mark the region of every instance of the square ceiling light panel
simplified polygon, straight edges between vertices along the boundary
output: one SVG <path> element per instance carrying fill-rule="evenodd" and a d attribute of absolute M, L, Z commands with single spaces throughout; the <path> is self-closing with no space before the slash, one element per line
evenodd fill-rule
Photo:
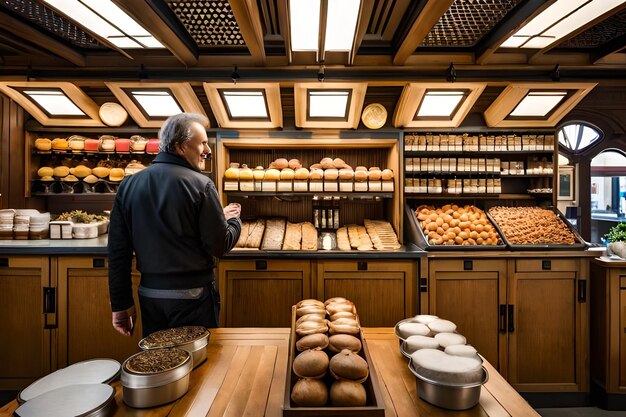
<path fill-rule="evenodd" d="M 395 110 L 393 118 L 393 125 L 398 128 L 413 127 L 458 127 L 464 119 L 484 89 L 486 84 L 480 83 L 408 83 L 403 90 Z"/>
<path fill-rule="evenodd" d="M 165 48 L 160 42 L 138 23 L 110 0 L 42 0 L 48 5 L 55 9 L 98 37 L 121 49 Z"/>
<path fill-rule="evenodd" d="M 31 81 L 17 82 L 0 82 L 0 91 L 12 99 L 44 126 L 92 126 L 97 127 L 104 126 L 99 116 L 99 106 L 78 87 L 68 82 L 45 82 Z"/>
<path fill-rule="evenodd" d="M 626 0 L 557 0 L 507 39 L 501 46 L 505 48 L 518 48 L 543 49 L 557 42 L 561 39 L 606 13 L 624 4 Z"/>
<path fill-rule="evenodd" d="M 220 126 L 226 128 L 281 128 L 283 123 L 279 83 L 245 83 L 204 83 L 204 88 L 212 110 Z"/>
<path fill-rule="evenodd" d="M 587 95 L 597 84 L 593 83 L 569 83 L 559 82 L 557 83 L 513 83 L 507 86 L 483 113 L 486 122 L 489 127 L 553 127 Z"/>
<path fill-rule="evenodd" d="M 290 0 L 289 5 L 290 31 L 291 51 L 317 51 L 319 46 L 320 8 L 321 4 L 321 0 Z"/>
<path fill-rule="evenodd" d="M 167 117 L 182 112 L 198 113 L 206 117 L 205 111 L 190 85 L 186 83 L 131 82 L 105 82 L 106 86 L 111 90 L 121 104 L 140 127 L 159 128 Z"/>
<path fill-rule="evenodd" d="M 328 0 L 324 49 L 326 51 L 351 51 L 353 46 L 361 1 L 359 0 Z"/>
<path fill-rule="evenodd" d="M 294 99 L 296 126 L 310 128 L 345 128 L 356 129 L 358 126 L 368 83 L 345 83 L 316 82 L 312 83 L 294 83 Z"/>

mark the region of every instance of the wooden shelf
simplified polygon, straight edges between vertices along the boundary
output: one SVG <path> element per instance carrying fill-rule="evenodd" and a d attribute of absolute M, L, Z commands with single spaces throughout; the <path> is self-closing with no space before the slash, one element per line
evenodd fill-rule
<path fill-rule="evenodd" d="M 419 156 L 427 157 L 430 156 L 482 156 L 489 155 L 489 157 L 495 157 L 501 155 L 551 155 L 555 152 L 552 150 L 540 150 L 502 151 L 427 151 L 429 150 L 421 151 L 410 151 L 404 150 L 404 157 Z"/>
<path fill-rule="evenodd" d="M 404 193 L 406 199 L 410 199 L 414 200 L 417 199 L 440 200 L 493 200 L 497 199 L 502 200 L 531 200 L 535 198 L 531 195 L 527 194 L 461 194 L 457 195 L 447 194 L 433 194 L 411 193 Z"/>
<path fill-rule="evenodd" d="M 495 172 L 459 171 L 434 172 L 422 171 L 405 171 L 405 175 L 409 177 L 418 176 L 445 177 L 446 178 L 457 176 L 464 176 L 462 177 L 473 176 L 478 178 L 497 177 L 501 177 L 501 171 Z"/>
<path fill-rule="evenodd" d="M 393 192 L 324 192 L 253 192 L 231 191 L 224 191 L 225 195 L 233 197 L 242 197 L 246 198 L 263 197 L 286 197 L 290 198 L 299 197 L 319 197 L 320 200 L 337 197 L 337 198 L 358 199 L 388 199 L 393 198 Z"/>

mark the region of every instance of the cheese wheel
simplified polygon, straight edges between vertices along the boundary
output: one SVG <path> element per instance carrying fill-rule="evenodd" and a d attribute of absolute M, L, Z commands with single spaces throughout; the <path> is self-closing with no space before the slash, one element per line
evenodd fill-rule
<path fill-rule="evenodd" d="M 477 357 L 477 350 L 473 346 L 469 345 L 451 345 L 445 348 L 445 353 L 456 356 L 471 357 Z"/>
<path fill-rule="evenodd" d="M 403 323 L 398 326 L 398 332 L 400 336 L 404 339 L 406 339 L 410 336 L 415 335 L 421 335 L 425 336 L 430 333 L 430 329 L 425 324 L 408 322 L 407 323 Z"/>
<path fill-rule="evenodd" d="M 439 319 L 429 322 L 428 326 L 433 332 L 438 333 L 444 332 L 451 333 L 456 330 L 456 325 L 452 322 L 448 320 Z"/>
<path fill-rule="evenodd" d="M 458 384 L 467 383 L 480 383 L 483 377 L 482 362 L 479 358 L 471 358 L 451 355 L 436 349 L 420 349 L 411 354 L 412 364 L 413 368 L 418 374 L 437 382 Z"/>
<path fill-rule="evenodd" d="M 464 345 L 466 342 L 466 338 L 458 333 L 451 333 L 443 332 L 435 335 L 434 338 L 442 347 L 446 348 L 453 345 Z"/>
<path fill-rule="evenodd" d="M 405 347 L 405 351 L 410 354 L 420 349 L 427 349 L 425 348 L 434 349 L 438 349 L 440 345 L 435 338 L 422 335 L 412 335 L 407 338 L 404 345 Z"/>

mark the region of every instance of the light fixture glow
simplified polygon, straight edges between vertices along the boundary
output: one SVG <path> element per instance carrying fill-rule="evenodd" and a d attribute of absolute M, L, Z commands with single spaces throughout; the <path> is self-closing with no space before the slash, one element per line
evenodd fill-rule
<path fill-rule="evenodd" d="M 325 43 L 324 49 L 327 51 L 350 51 L 354 40 L 360 5 L 360 0 L 328 0 L 327 18 L 326 22 Z"/>
<path fill-rule="evenodd" d="M 268 118 L 267 110 L 263 91 L 224 91 L 223 96 L 232 118 Z"/>
<path fill-rule="evenodd" d="M 134 98 L 149 116 L 154 117 L 168 117 L 172 115 L 180 113 L 183 111 L 175 99 L 166 91 L 132 91 L 131 93 Z"/>
<path fill-rule="evenodd" d="M 292 51 L 318 51 L 318 46 L 320 15 L 320 0 L 290 0 L 289 4 L 290 22 L 291 47 Z"/>
<path fill-rule="evenodd" d="M 453 113 L 461 101 L 466 96 L 466 91 L 454 91 L 427 91 L 424 96 L 420 106 L 417 112 L 417 117 L 451 117 Z"/>
<path fill-rule="evenodd" d="M 564 99 L 567 94 L 565 91 L 553 91 L 551 92 L 529 92 L 520 102 L 510 114 L 510 116 L 519 117 L 544 117 L 556 106 Z"/>
<path fill-rule="evenodd" d="M 84 28 L 107 40 L 118 47 L 127 49 L 136 48 L 164 48 L 162 44 L 140 25 L 110 0 L 43 0 L 48 4 L 79 24 Z M 131 42 L 130 38 L 136 40 Z M 134 42 L 138 39 L 140 43 Z"/>
<path fill-rule="evenodd" d="M 327 117 L 338 118 L 346 118 L 348 110 L 347 107 L 349 96 L 349 92 L 345 91 L 332 91 L 309 91 L 309 116 L 321 118 Z"/>
<path fill-rule="evenodd" d="M 543 49 L 605 13 L 626 2 L 626 0 L 558 0 L 539 14 L 500 45 L 507 48 L 516 48 Z"/>
<path fill-rule="evenodd" d="M 22 92 L 29 96 L 49 114 L 56 116 L 85 116 L 85 113 L 72 102 L 62 91 L 54 90 L 34 90 L 28 91 L 26 90 Z"/>

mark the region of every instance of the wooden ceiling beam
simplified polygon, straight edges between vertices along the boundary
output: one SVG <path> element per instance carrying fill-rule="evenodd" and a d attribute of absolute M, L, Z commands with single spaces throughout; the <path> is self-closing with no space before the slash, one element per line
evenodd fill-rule
<path fill-rule="evenodd" d="M 53 53 L 77 66 L 85 66 L 85 57 L 80 53 L 68 46 L 58 41 L 29 25 L 20 21 L 6 13 L 0 11 L 0 25 L 5 31 L 13 34 L 23 39 L 27 39 L 31 44 L 39 45 L 42 49 Z"/>
<path fill-rule="evenodd" d="M 354 43 L 350 55 L 349 60 L 349 64 L 353 65 L 356 54 L 357 54 L 366 32 L 374 7 L 374 0 L 363 0 L 361 3 L 361 7 L 359 19 L 357 23 L 356 33 Z"/>
<path fill-rule="evenodd" d="M 591 61 L 595 64 L 602 59 L 614 53 L 622 51 L 626 48 L 626 34 L 621 34 L 623 35 L 617 37 L 606 43 L 600 46 L 591 56 Z"/>
<path fill-rule="evenodd" d="M 423 41 L 433 27 L 454 2 L 454 0 L 429 0 L 427 2 L 411 26 L 407 34 L 402 41 L 398 49 L 394 55 L 393 60 L 393 65 L 404 65 L 406 61 Z"/>
<path fill-rule="evenodd" d="M 495 53 L 502 43 L 520 28 L 556 1 L 557 0 L 526 0 L 517 7 L 514 12 L 509 14 L 501 21 L 485 36 L 478 43 L 475 48 L 475 60 L 477 64 L 482 65 L 491 55 Z"/>
<path fill-rule="evenodd" d="M 0 30 L 0 37 L 1 43 L 7 47 L 11 50 L 19 54 L 25 53 L 31 56 L 41 56 L 47 59 L 52 58 L 50 57 L 58 58 L 58 56 L 44 49 L 38 47 L 10 33 Z"/>
<path fill-rule="evenodd" d="M 198 61 L 198 52 L 195 44 L 188 33 L 182 28 L 182 24 L 172 14 L 171 10 L 164 3 L 160 6 L 150 0 L 113 0 L 114 3 L 144 27 L 158 40 L 183 64 L 188 67 L 197 65 Z"/>
<path fill-rule="evenodd" d="M 263 29 L 256 0 L 228 0 L 236 20 L 247 47 L 256 65 L 265 65 L 266 56 L 265 53 Z"/>
<path fill-rule="evenodd" d="M 586 30 L 611 16 L 612 15 L 626 8 L 626 3 L 616 7 L 600 16 L 595 19 L 589 21 L 584 25 L 565 36 L 561 38 L 555 42 L 540 50 L 530 57 L 528 62 L 532 65 L 533 64 L 540 61 L 542 56 L 566 41 L 575 37 Z"/>

